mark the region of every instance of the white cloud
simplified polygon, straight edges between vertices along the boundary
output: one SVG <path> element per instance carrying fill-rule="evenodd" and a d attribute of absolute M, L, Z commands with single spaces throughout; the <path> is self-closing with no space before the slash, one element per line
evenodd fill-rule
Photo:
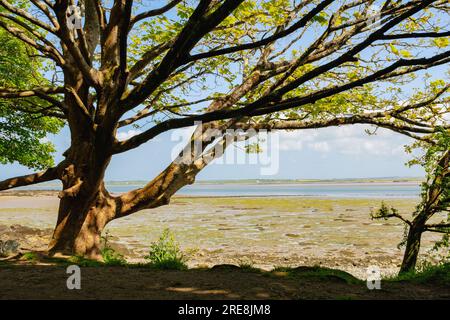
<path fill-rule="evenodd" d="M 123 141 L 128 139 L 141 133 L 141 131 L 139 130 L 135 130 L 131 129 L 131 130 L 119 132 L 116 134 L 116 138 L 120 141 Z"/>
<path fill-rule="evenodd" d="M 315 130 L 299 130 L 295 131 L 279 131 L 275 134 L 279 134 L 279 149 L 284 151 L 301 150 L 303 149 L 305 143 L 312 142 L 316 140 L 320 136 L 319 131 Z"/>
<path fill-rule="evenodd" d="M 328 143 L 329 142 L 323 141 L 320 142 L 310 143 L 309 142 L 308 147 L 315 151 L 323 153 L 327 153 L 330 151 L 330 147 Z"/>
<path fill-rule="evenodd" d="M 365 132 L 365 128 L 373 131 L 373 127 L 365 125 L 355 125 L 353 126 L 348 126 L 309 130 L 302 130 L 287 132 L 278 132 L 280 142 L 279 149 L 283 151 L 296 151 L 308 149 L 317 152 L 350 155 L 359 155 L 366 154 L 376 156 L 396 156 L 404 154 L 404 145 L 410 143 L 410 139 L 406 137 L 386 129 L 379 128 L 374 135 L 370 135 Z"/>
<path fill-rule="evenodd" d="M 297 150 L 302 150 L 303 148 L 303 142 L 300 140 L 296 140 L 286 139 L 280 141 L 279 149 L 284 151 Z"/>

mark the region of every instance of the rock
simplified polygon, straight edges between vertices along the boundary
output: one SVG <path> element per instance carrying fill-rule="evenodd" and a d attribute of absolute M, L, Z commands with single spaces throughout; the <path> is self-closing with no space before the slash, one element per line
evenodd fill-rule
<path fill-rule="evenodd" d="M 300 237 L 300 235 L 298 234 L 288 233 L 284 235 L 288 237 L 295 238 Z"/>
<path fill-rule="evenodd" d="M 13 240 L 0 241 L 0 256 L 4 256 L 4 257 L 12 255 L 18 252 L 20 245 L 19 241 Z"/>
<path fill-rule="evenodd" d="M 45 250 L 51 238 L 52 234 L 52 229 L 44 229 L 32 228 L 15 224 L 10 226 L 0 225 L 0 238 L 3 242 L 3 244 L 9 240 L 13 240 L 19 243 L 21 248 L 26 248 L 27 250 L 36 251 Z"/>
<path fill-rule="evenodd" d="M 229 264 L 221 264 L 219 265 L 215 265 L 210 269 L 213 270 L 230 270 L 228 271 L 236 270 L 240 270 L 240 267 L 235 265 Z"/>

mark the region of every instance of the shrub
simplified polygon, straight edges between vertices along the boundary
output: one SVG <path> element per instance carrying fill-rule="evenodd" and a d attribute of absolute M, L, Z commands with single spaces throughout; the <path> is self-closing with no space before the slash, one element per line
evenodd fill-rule
<path fill-rule="evenodd" d="M 181 251 L 178 244 L 175 240 L 174 236 L 169 229 L 165 229 L 159 239 L 151 244 L 149 255 L 144 257 L 148 262 L 149 266 L 159 269 L 168 270 L 183 270 L 187 269 L 186 261 L 186 257 Z"/>
<path fill-rule="evenodd" d="M 127 262 L 123 255 L 119 253 L 109 245 L 110 233 L 106 232 L 105 236 L 102 237 L 103 247 L 101 250 L 101 253 L 104 263 L 108 265 L 125 265 L 128 263 Z"/>

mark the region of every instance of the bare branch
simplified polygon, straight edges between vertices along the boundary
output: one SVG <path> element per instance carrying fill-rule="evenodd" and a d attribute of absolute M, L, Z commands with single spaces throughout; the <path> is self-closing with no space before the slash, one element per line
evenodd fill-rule
<path fill-rule="evenodd" d="M 144 12 L 141 13 L 131 19 L 130 28 L 135 24 L 140 21 L 151 17 L 163 14 L 175 7 L 177 4 L 181 3 L 182 0 L 172 0 L 166 5 L 160 8 L 151 10 Z"/>
<path fill-rule="evenodd" d="M 136 87 L 133 91 L 122 98 L 121 104 L 123 107 L 118 114 L 119 118 L 123 114 L 137 106 L 145 100 L 161 83 L 165 81 L 174 70 L 181 65 L 190 51 L 202 38 L 219 24 L 244 1 L 242 0 L 225 0 L 222 5 L 213 12 L 205 16 L 212 0 L 201 0 L 178 37 L 157 68 L 152 71 L 140 85 Z"/>
<path fill-rule="evenodd" d="M 59 24 L 55 16 L 50 12 L 49 7 L 51 7 L 49 4 L 43 1 L 39 0 L 31 0 L 31 2 L 45 14 L 52 23 L 53 25 L 56 29 L 57 31 L 59 28 Z"/>

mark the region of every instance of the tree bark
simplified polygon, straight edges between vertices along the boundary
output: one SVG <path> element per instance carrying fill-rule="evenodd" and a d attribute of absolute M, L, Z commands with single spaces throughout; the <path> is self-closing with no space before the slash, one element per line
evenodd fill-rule
<path fill-rule="evenodd" d="M 413 224 L 408 231 L 407 242 L 403 259 L 400 270 L 400 274 L 408 272 L 414 271 L 416 266 L 420 249 L 421 238 L 423 231 L 423 226 Z"/>
<path fill-rule="evenodd" d="M 101 260 L 101 235 L 106 224 L 112 220 L 114 215 L 114 201 L 106 192 L 103 187 L 94 195 L 93 199 L 89 199 L 83 195 L 78 197 L 72 198 L 66 197 L 61 199 L 56 226 L 48 249 L 50 255 L 56 254 L 81 256 L 92 259 Z"/>
<path fill-rule="evenodd" d="M 67 165 L 62 173 L 63 191 L 59 193 L 60 203 L 57 221 L 53 236 L 49 246 L 49 254 L 61 253 L 65 255 L 78 255 L 96 259 L 100 258 L 100 247 L 101 233 L 106 224 L 111 221 L 114 215 L 115 202 L 105 189 L 103 180 L 106 169 L 110 159 L 101 148 L 97 148 L 95 142 L 80 144 L 73 144 L 67 157 Z"/>
<path fill-rule="evenodd" d="M 71 146 L 65 154 L 65 165 L 59 177 L 63 185 L 63 189 L 59 194 L 60 202 L 57 221 L 53 235 L 48 248 L 48 252 L 51 256 L 56 254 L 81 256 L 97 260 L 101 259 L 100 245 L 102 232 L 107 223 L 112 220 L 115 213 L 115 205 L 114 198 L 110 196 L 104 186 L 104 175 L 111 158 L 110 150 L 113 142 L 113 136 L 100 127 L 94 129 L 91 121 L 85 121 L 88 115 L 78 112 L 77 106 L 72 106 L 73 117 L 69 124 L 71 132 Z M 88 95 L 83 85 L 77 85 L 77 93 L 85 105 L 88 106 Z M 72 104 L 77 102 L 66 98 L 65 104 Z"/>

